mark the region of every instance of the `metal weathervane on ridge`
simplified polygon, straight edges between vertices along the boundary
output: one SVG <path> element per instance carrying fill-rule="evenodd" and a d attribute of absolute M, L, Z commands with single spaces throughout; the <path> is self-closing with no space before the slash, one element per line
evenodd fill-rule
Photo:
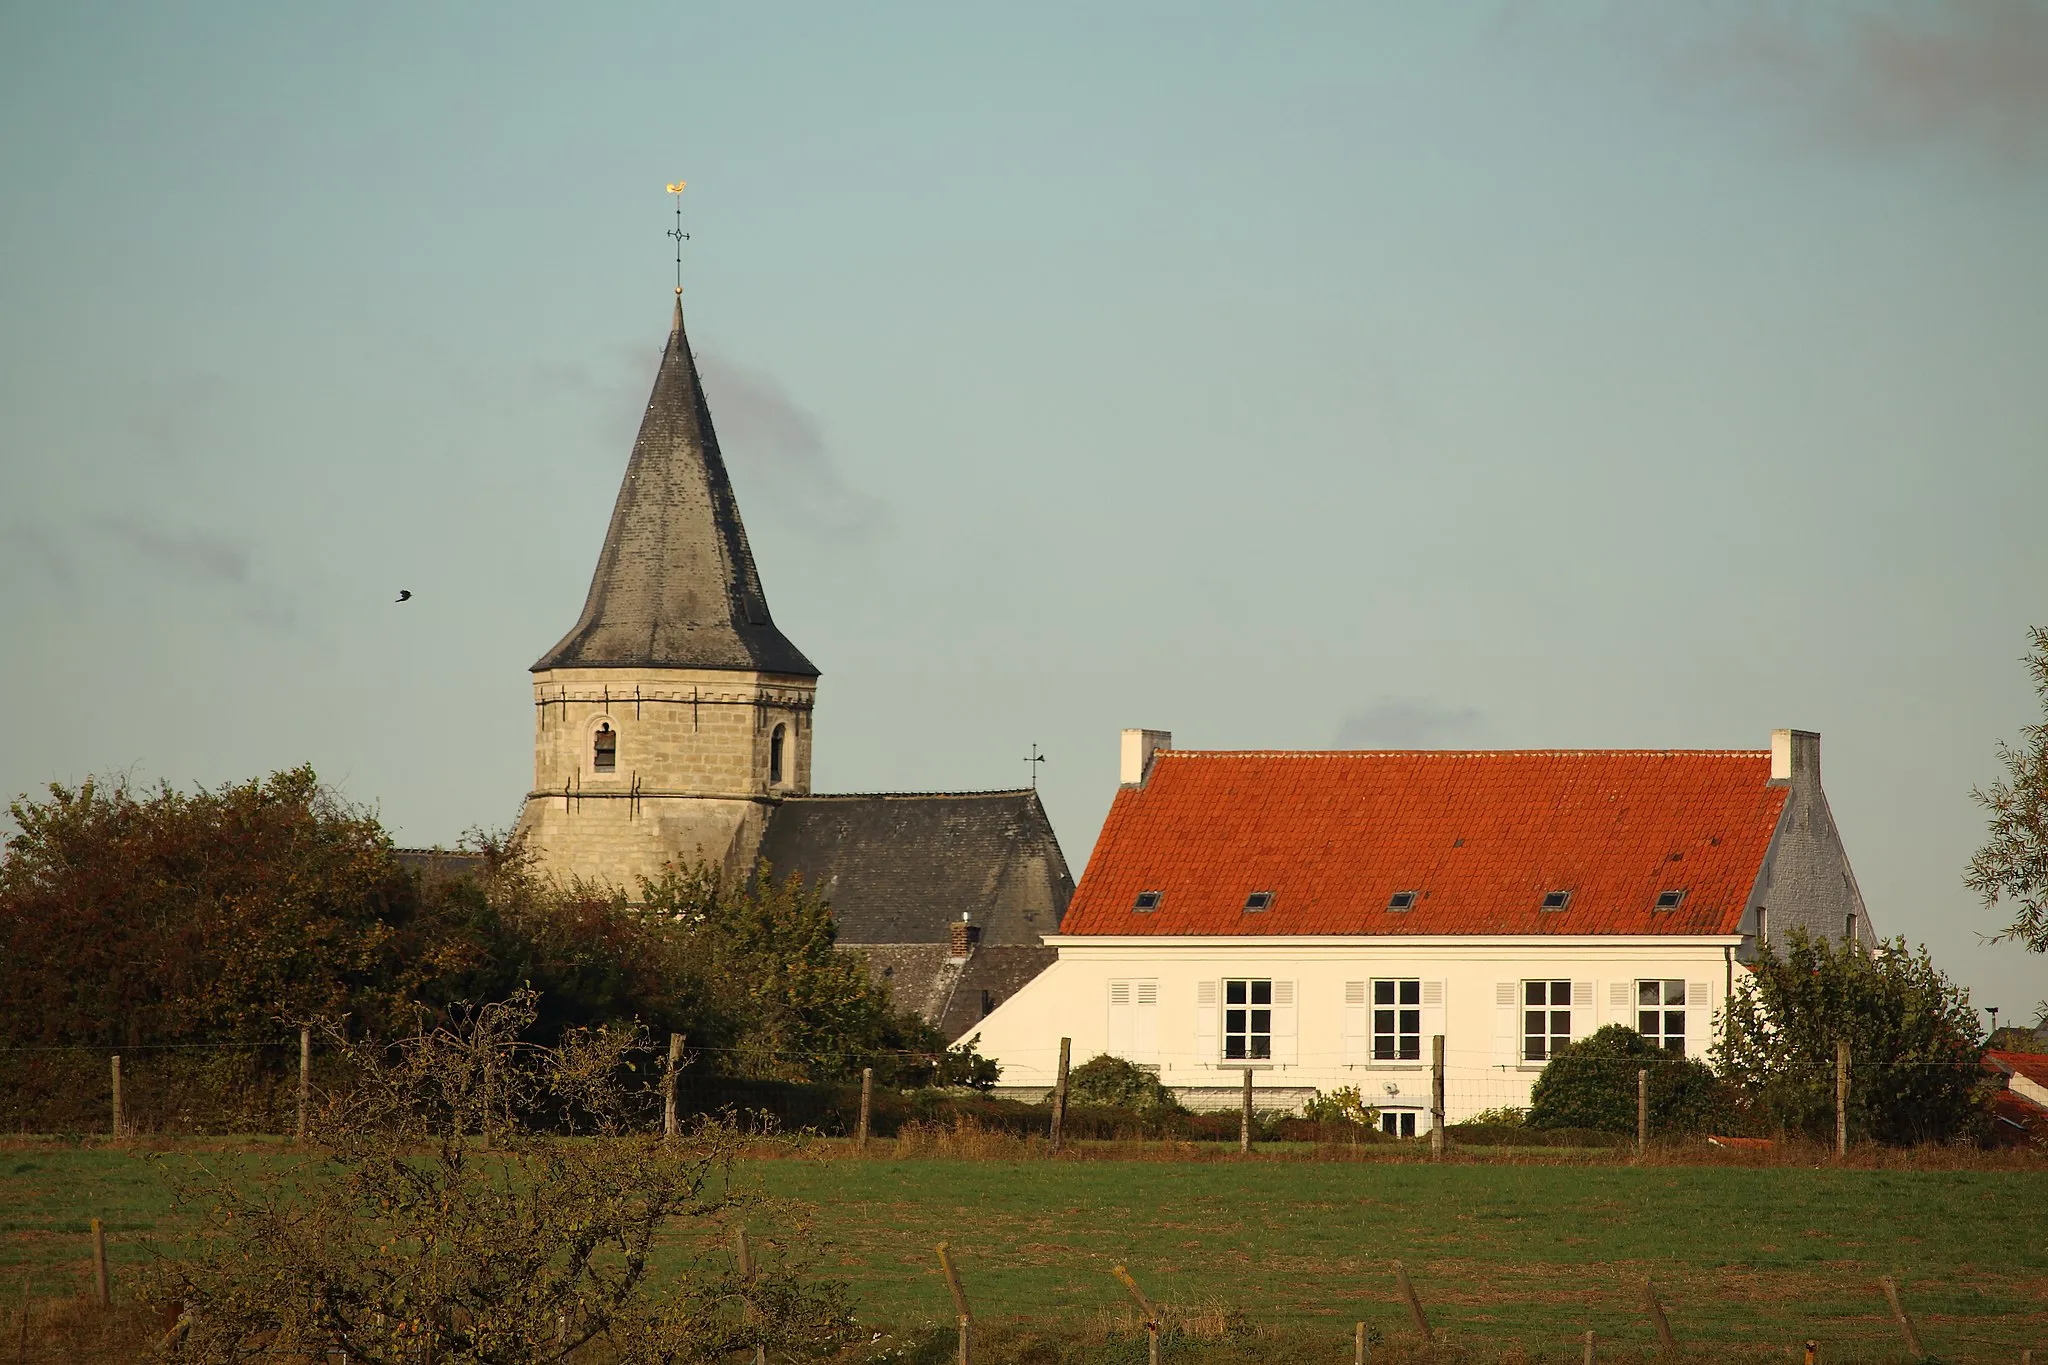
<path fill-rule="evenodd" d="M 665 189 L 675 197 L 675 224 L 667 233 L 675 242 L 675 291 L 678 296 L 683 292 L 681 280 L 682 244 L 691 236 L 682 229 L 681 212 L 681 194 L 686 187 L 687 181 L 679 181 L 668 184 Z"/>

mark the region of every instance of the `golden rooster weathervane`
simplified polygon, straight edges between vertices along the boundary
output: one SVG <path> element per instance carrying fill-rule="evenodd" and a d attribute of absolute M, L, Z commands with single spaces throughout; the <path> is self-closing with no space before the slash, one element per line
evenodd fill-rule
<path fill-rule="evenodd" d="M 683 292 L 681 283 L 682 243 L 689 238 L 689 234 L 683 231 L 681 221 L 680 196 L 686 186 L 686 180 L 667 184 L 666 190 L 675 197 L 675 224 L 668 234 L 676 241 L 675 264 L 676 276 L 675 291 L 678 296 Z"/>

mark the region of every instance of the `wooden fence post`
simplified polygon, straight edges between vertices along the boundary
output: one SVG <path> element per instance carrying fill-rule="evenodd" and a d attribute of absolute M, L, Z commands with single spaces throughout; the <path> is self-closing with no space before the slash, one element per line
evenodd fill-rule
<path fill-rule="evenodd" d="M 1393 1263 L 1398 1287 L 1404 1298 L 1415 1329 L 1426 1344 L 1434 1345 L 1433 1334 L 1419 1297 L 1406 1272 L 1403 1263 L 1397 1260 Z"/>
<path fill-rule="evenodd" d="M 1148 1335 L 1148 1365 L 1159 1365 L 1161 1326 L 1160 1315 L 1129 1273 L 1126 1267 L 1120 1265 L 1113 1267 L 1113 1272 L 1138 1304 L 1145 1318 L 1145 1325 Z"/>
<path fill-rule="evenodd" d="M 863 1154 L 868 1146 L 872 1132 L 873 1067 L 864 1067 L 862 1071 L 860 1096 L 856 1135 L 856 1151 Z"/>
<path fill-rule="evenodd" d="M 1068 1086 L 1071 1052 L 1071 1039 L 1063 1036 L 1060 1041 L 1056 1081 L 1052 1097 L 1051 1139 L 1051 1150 L 1055 1155 L 1062 1149 L 1064 1120 L 1067 1104 Z"/>
<path fill-rule="evenodd" d="M 103 1225 L 100 1219 L 94 1217 L 91 1222 L 95 1301 L 98 1307 L 105 1309 L 110 1306 L 110 1288 Z"/>
<path fill-rule="evenodd" d="M 663 1079 L 664 1112 L 663 1129 L 664 1139 L 673 1139 L 679 1133 L 678 1099 L 677 1091 L 679 1070 L 682 1062 L 684 1035 L 672 1031 L 669 1040 L 666 1068 Z"/>
<path fill-rule="evenodd" d="M 1250 1153 L 1252 1146 L 1253 1101 L 1253 1070 L 1247 1066 L 1242 1072 L 1242 1090 L 1240 1136 L 1240 1153 Z"/>
<path fill-rule="evenodd" d="M 1441 1034 L 1432 1036 L 1431 1121 L 1431 1151 L 1433 1158 L 1442 1156 L 1446 1147 L 1446 1103 L 1445 1038 Z"/>
<path fill-rule="evenodd" d="M 1847 1039 L 1839 1039 L 1836 1044 L 1835 1106 L 1836 1110 L 1836 1155 L 1846 1156 L 1847 1140 L 1847 1114 L 1850 1079 L 1850 1045 Z"/>
<path fill-rule="evenodd" d="M 299 1071 L 295 1141 L 301 1145 L 307 1140 L 310 1104 L 310 1075 L 311 1033 L 310 1026 L 302 1025 L 299 1031 Z"/>
<path fill-rule="evenodd" d="M 1803 1344 L 1803 1365 L 1818 1365 L 1819 1341 L 1812 1339 L 1807 1339 Z"/>
<path fill-rule="evenodd" d="M 1595 1334 L 1592 1329 L 1587 1329 L 1584 1334 L 1583 1341 L 1583 1365 L 1595 1365 L 1596 1359 L 1596 1345 Z"/>
<path fill-rule="evenodd" d="M 1369 1365 L 1370 1353 L 1367 1324 L 1361 1320 L 1355 1325 L 1354 1340 L 1354 1365 Z"/>
<path fill-rule="evenodd" d="M 122 1060 L 120 1054 L 113 1054 L 110 1059 L 111 1081 L 111 1135 L 118 1140 L 123 1134 Z"/>
<path fill-rule="evenodd" d="M 751 1282 L 754 1273 L 754 1269 L 749 1242 L 744 1224 L 735 1226 L 734 1237 L 735 1266 L 742 1281 Z M 757 1344 L 754 1358 L 757 1365 L 765 1365 L 765 1346 Z M 754 1314 L 750 1303 L 746 1310 L 748 1321 L 753 1320 Z"/>
<path fill-rule="evenodd" d="M 30 1331 L 30 1317 L 32 1304 L 31 1289 L 31 1278 L 29 1272 L 24 1271 L 22 1279 L 22 1292 L 21 1315 L 17 1336 L 17 1357 L 19 1362 L 27 1362 Z"/>
<path fill-rule="evenodd" d="M 1645 1067 L 1637 1071 L 1636 1155 L 1640 1158 L 1645 1154 L 1648 1134 L 1648 1072 Z"/>
<path fill-rule="evenodd" d="M 1904 1307 L 1893 1277 L 1886 1275 L 1880 1281 L 1895 1320 L 1900 1329 L 1909 1353 L 1917 1360 L 1926 1360 L 1926 1354 L 1919 1340 L 1915 1326 Z"/>
<path fill-rule="evenodd" d="M 1650 1280 L 1646 1278 L 1643 1282 L 1643 1292 L 1645 1308 L 1657 1332 L 1662 1350 L 1668 1355 L 1677 1355 L 1678 1344 L 1665 1312 L 1655 1293 Z"/>
<path fill-rule="evenodd" d="M 956 1308 L 958 1328 L 958 1365 L 971 1365 L 972 1317 L 962 1283 L 950 1256 L 948 1243 L 942 1241 L 936 1248 L 938 1258 Z"/>

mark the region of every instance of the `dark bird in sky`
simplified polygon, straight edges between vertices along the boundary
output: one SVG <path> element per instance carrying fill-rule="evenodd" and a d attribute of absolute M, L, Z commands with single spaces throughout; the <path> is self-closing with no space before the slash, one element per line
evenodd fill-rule
<path fill-rule="evenodd" d="M 413 593 L 409 590 L 401 590 L 398 596 L 395 600 L 398 603 L 403 603 L 409 601 Z"/>

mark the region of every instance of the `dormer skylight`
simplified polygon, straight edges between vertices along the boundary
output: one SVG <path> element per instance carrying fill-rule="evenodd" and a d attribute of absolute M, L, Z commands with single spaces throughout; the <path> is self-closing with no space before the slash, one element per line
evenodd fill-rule
<path fill-rule="evenodd" d="M 1146 913 L 1154 911 L 1159 907 L 1163 898 L 1163 892 L 1154 890 L 1138 892 L 1132 907 L 1133 912 Z"/>
<path fill-rule="evenodd" d="M 1668 911 L 1677 909 L 1682 902 L 1686 893 L 1684 889 L 1667 889 L 1659 892 L 1655 901 L 1655 909 L 1659 911 Z"/>
<path fill-rule="evenodd" d="M 1544 894 L 1541 904 L 1541 909 L 1545 911 L 1561 911 L 1567 908 L 1571 895 L 1570 890 L 1555 890 Z"/>
<path fill-rule="evenodd" d="M 1262 912 L 1270 908 L 1275 894 L 1271 891 L 1255 891 L 1248 894 L 1243 906 L 1243 913 L 1251 913 Z"/>
<path fill-rule="evenodd" d="M 1390 912 L 1400 912 L 1412 909 L 1418 899 L 1419 893 L 1415 891 L 1396 891 L 1390 897 L 1387 907 Z"/>

